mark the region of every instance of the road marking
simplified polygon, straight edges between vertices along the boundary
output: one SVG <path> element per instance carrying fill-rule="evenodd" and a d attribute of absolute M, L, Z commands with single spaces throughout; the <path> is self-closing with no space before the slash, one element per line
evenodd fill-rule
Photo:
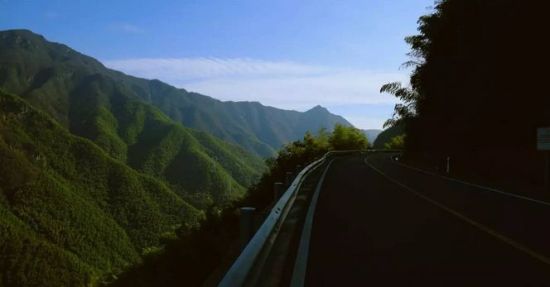
<path fill-rule="evenodd" d="M 550 266 L 550 258 L 540 254 L 533 250 L 513 240 L 482 224 L 477 222 L 472 219 L 420 193 L 408 186 L 392 178 L 383 172 L 379 169 L 373 166 L 365 156 L 364 163 L 371 168 L 390 181 L 399 186 L 410 192 L 414 195 L 432 204 L 441 209 L 462 220 L 484 232 L 505 243 L 513 247 L 518 250 L 523 252 L 543 263 Z"/>
<path fill-rule="evenodd" d="M 492 188 L 483 186 L 476 184 L 463 181 L 453 178 L 431 172 L 396 161 L 391 160 L 391 162 L 398 165 L 427 175 L 439 177 L 447 180 L 478 188 L 484 190 L 520 199 L 543 205 L 550 207 L 550 203 L 548 202 L 535 199 L 523 196 L 502 191 Z"/>
<path fill-rule="evenodd" d="M 335 159 L 332 159 L 328 164 L 321 176 L 319 180 L 312 198 L 310 205 L 308 209 L 301 236 L 294 267 L 291 280 L 290 287 L 301 287 L 305 285 L 305 280 L 307 269 L 307 265 L 309 254 L 309 250 L 311 234 L 315 211 L 320 192 L 326 175 L 331 165 Z"/>

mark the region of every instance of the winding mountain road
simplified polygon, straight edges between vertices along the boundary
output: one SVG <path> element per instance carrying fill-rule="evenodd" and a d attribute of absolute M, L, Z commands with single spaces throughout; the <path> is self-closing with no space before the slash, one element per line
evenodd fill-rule
<path fill-rule="evenodd" d="M 348 156 L 336 159 L 327 172 L 316 208 L 312 229 L 306 277 L 306 286 L 550 286 L 550 204 L 512 196 L 421 172 L 393 161 L 388 153 L 374 153 L 368 156 L 362 155 Z"/>

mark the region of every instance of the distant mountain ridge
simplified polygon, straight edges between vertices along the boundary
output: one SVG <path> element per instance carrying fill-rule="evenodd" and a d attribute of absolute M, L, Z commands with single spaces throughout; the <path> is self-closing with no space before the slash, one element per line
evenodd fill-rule
<path fill-rule="evenodd" d="M 225 140 L 239 144 L 247 150 L 262 156 L 270 156 L 284 144 L 302 137 L 306 131 L 315 132 L 323 128 L 332 129 L 336 123 L 348 126 L 352 125 L 342 117 L 332 114 L 325 108 L 317 106 L 305 112 L 280 109 L 263 105 L 257 102 L 225 102 L 203 95 L 175 88 L 157 80 L 153 80 L 149 83 L 150 89 L 148 94 L 136 90 L 141 97 L 159 108 L 173 119 L 187 126 L 208 132 Z"/>
<path fill-rule="evenodd" d="M 368 129 L 366 130 L 362 130 L 365 135 L 366 135 L 368 140 L 371 145 L 375 142 L 377 138 L 383 131 L 384 130 L 376 129 Z"/>
<path fill-rule="evenodd" d="M 302 137 L 306 131 L 315 132 L 323 128 L 332 129 L 336 123 L 348 126 L 352 125 L 342 117 L 332 114 L 325 108 L 317 106 L 305 112 L 286 110 L 265 106 L 258 102 L 226 102 L 196 93 L 176 88 L 157 80 L 152 80 L 144 83 L 142 79 L 133 78 L 134 80 L 148 85 L 139 88 L 134 84 L 134 92 L 142 99 L 156 106 L 174 120 L 186 126 L 205 131 L 222 139 L 238 144 L 247 150 L 263 157 L 272 155 L 284 144 Z"/>
<path fill-rule="evenodd" d="M 0 86 L 9 92 L 22 96 L 35 104 L 39 104 L 62 123 L 68 122 L 68 111 L 62 109 L 67 106 L 66 99 L 58 98 L 56 103 L 41 101 L 39 94 L 44 93 L 52 94 L 64 90 L 74 89 L 75 68 L 86 70 L 86 74 L 104 78 L 114 83 L 119 92 L 131 98 L 140 99 L 157 107 L 172 119 L 186 126 L 210 133 L 224 140 L 238 144 L 246 150 L 264 157 L 272 155 L 284 144 L 302 137 L 306 131 L 315 132 L 322 128 L 331 129 L 337 123 L 347 126 L 352 125 L 342 117 L 332 114 L 324 108 L 317 106 L 305 112 L 300 112 L 269 107 L 256 102 L 225 102 L 203 95 L 176 88 L 158 80 L 147 80 L 130 76 L 107 68 L 97 60 L 79 53 L 62 44 L 49 42 L 43 37 L 25 29 L 0 32 L 0 60 L 2 64 L 0 68 Z"/>

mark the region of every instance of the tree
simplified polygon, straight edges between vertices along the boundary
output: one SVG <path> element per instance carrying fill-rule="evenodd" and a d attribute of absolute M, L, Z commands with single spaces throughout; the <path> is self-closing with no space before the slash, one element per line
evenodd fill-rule
<path fill-rule="evenodd" d="M 419 96 L 420 95 L 411 88 L 403 87 L 400 82 L 391 82 L 393 83 L 388 83 L 382 86 L 380 90 L 381 93 L 388 93 L 395 96 L 403 102 L 396 104 L 394 108 L 394 112 L 392 118 L 387 120 L 384 124 L 384 128 L 395 126 L 400 123 L 412 119 L 416 114 L 416 104 Z"/>
<path fill-rule="evenodd" d="M 492 177 L 502 181 L 520 180 L 530 184 L 543 181 L 540 171 L 544 166 L 544 160 L 535 149 L 535 132 L 537 127 L 550 126 L 550 99 L 538 83 L 544 83 L 544 73 L 535 73 L 543 66 L 542 59 L 546 59 L 548 53 L 543 42 L 546 30 L 544 1 L 522 0 L 443 0 L 435 2 L 433 12 L 418 19 L 418 34 L 405 38 L 411 49 L 409 55 L 412 59 L 403 65 L 413 68 L 410 79 L 410 87 L 404 88 L 400 83 L 390 83 L 382 87 L 381 91 L 395 95 L 402 102 L 396 106 L 394 116 L 386 125 L 394 125 L 399 122 L 405 122 L 407 136 L 405 153 L 409 158 L 424 159 L 435 162 L 450 155 L 454 158 L 455 172 L 460 170 L 488 178 Z"/>
<path fill-rule="evenodd" d="M 394 149 L 400 150 L 404 148 L 405 144 L 405 135 L 400 135 L 392 138 L 389 142 L 384 144 L 384 148 L 387 149 Z"/>
<path fill-rule="evenodd" d="M 356 128 L 352 127 L 347 127 L 336 123 L 334 130 L 329 138 L 330 147 L 334 150 L 351 150 L 366 149 L 368 146 L 368 141 L 366 137 L 363 132 Z"/>

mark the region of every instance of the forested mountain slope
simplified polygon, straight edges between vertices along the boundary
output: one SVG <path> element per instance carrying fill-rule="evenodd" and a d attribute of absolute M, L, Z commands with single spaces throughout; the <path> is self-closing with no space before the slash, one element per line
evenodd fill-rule
<path fill-rule="evenodd" d="M 151 247 L 158 246 L 162 237 L 172 233 L 181 225 L 196 225 L 202 216 L 200 211 L 187 203 L 162 181 L 129 168 L 122 162 L 114 159 L 91 141 L 72 135 L 45 114 L 33 108 L 20 98 L 0 92 L 0 248 L 0 286 L 54 286 L 83 285 L 94 282 L 107 273 L 115 273 L 139 261 L 141 254 Z"/>
<path fill-rule="evenodd" d="M 196 200 L 197 204 L 222 203 L 243 194 L 245 189 L 262 170 L 263 163 L 257 158 L 236 147 L 205 134 L 185 128 L 177 124 L 156 108 L 143 102 L 132 89 L 134 83 L 149 83 L 144 80 L 135 79 L 107 69 L 94 59 L 80 54 L 63 45 L 45 41 L 42 37 L 27 31 L 14 30 L 0 33 L 0 87 L 27 100 L 31 104 L 47 112 L 74 134 L 90 139 L 112 156 L 137 170 L 167 181 L 176 192 L 186 198 Z"/>
<path fill-rule="evenodd" d="M 0 286 L 76 286 L 99 282 L 110 273 L 115 274 L 139 262 L 144 254 L 161 246 L 163 237 L 173 237 L 175 229 L 196 226 L 203 216 L 202 210 L 212 207 L 219 208 L 243 196 L 248 186 L 254 182 L 264 169 L 262 160 L 238 147 L 203 132 L 184 127 L 135 95 L 130 86 L 131 78 L 105 68 L 98 62 L 59 44 L 50 43 L 30 31 L 0 31 L 0 251 Z"/>
<path fill-rule="evenodd" d="M 150 94 L 146 95 L 139 92 L 143 99 L 147 100 L 159 108 L 173 119 L 182 123 L 187 126 L 208 132 L 221 138 L 238 144 L 247 150 L 264 157 L 270 156 L 283 145 L 294 140 L 300 139 L 306 131 L 316 132 L 323 128 L 332 129 L 337 122 L 350 127 L 352 125 L 343 118 L 332 114 L 325 108 L 317 106 L 305 112 L 301 112 L 286 110 L 265 106 L 257 102 L 224 102 L 196 93 L 188 92 L 182 89 L 178 89 L 158 81 L 148 81 Z"/>

